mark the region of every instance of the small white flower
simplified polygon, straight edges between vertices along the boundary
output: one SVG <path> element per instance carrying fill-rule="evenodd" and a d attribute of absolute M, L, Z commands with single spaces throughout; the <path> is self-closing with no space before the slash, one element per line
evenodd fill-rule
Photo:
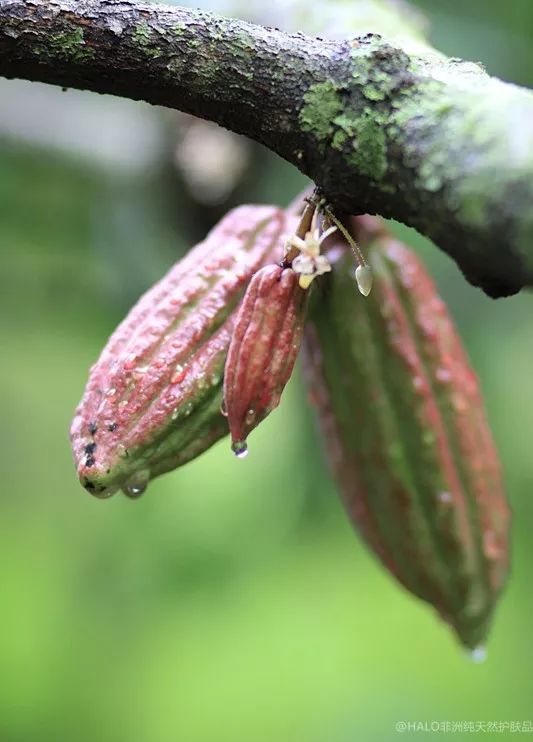
<path fill-rule="evenodd" d="M 315 222 L 303 239 L 295 235 L 288 240 L 285 250 L 286 255 L 291 248 L 296 248 L 300 253 L 292 262 L 292 269 L 299 274 L 299 284 L 301 288 L 307 289 L 316 277 L 325 273 L 331 271 L 331 265 L 325 256 L 320 254 L 321 246 L 324 240 L 336 230 L 335 226 L 331 227 L 321 234 L 320 234 Z"/>

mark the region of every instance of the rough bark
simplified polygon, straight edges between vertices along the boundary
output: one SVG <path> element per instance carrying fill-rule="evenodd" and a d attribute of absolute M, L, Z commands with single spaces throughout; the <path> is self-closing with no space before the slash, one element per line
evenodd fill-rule
<path fill-rule="evenodd" d="M 118 95 L 176 108 L 214 121 L 265 144 L 317 182 L 337 208 L 352 213 L 379 213 L 415 227 L 456 259 L 468 279 L 493 296 L 507 295 L 533 283 L 533 93 L 487 76 L 479 65 L 445 57 L 420 45 L 398 45 L 372 33 L 339 42 L 283 32 L 194 10 L 123 0 L 0 0 L 0 74 Z"/>

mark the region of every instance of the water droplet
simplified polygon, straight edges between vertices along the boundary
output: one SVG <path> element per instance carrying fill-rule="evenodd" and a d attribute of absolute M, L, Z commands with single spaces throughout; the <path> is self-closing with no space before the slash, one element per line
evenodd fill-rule
<path fill-rule="evenodd" d="M 99 499 L 108 499 L 116 493 L 117 489 L 116 487 L 112 487 L 97 491 L 90 491 L 94 496 Z"/>
<path fill-rule="evenodd" d="M 245 441 L 238 441 L 233 443 L 231 448 L 236 457 L 240 459 L 245 458 L 248 454 L 248 449 L 247 445 Z"/>
<path fill-rule="evenodd" d="M 477 664 L 483 663 L 487 658 L 487 651 L 485 646 L 480 645 L 469 652 L 469 657 L 471 661 Z"/>
<path fill-rule="evenodd" d="M 256 414 L 255 410 L 251 409 L 249 409 L 246 414 L 245 417 L 245 424 L 249 426 L 253 424 L 255 420 L 256 416 Z"/>
<path fill-rule="evenodd" d="M 221 375 L 217 373 L 213 373 L 210 379 L 210 382 L 212 386 L 216 386 L 220 383 L 221 377 Z"/>
<path fill-rule="evenodd" d="M 437 494 L 437 496 L 438 500 L 442 503 L 448 503 L 452 502 L 453 498 L 451 493 L 447 491 L 442 491 Z"/>
<path fill-rule="evenodd" d="M 192 413 L 193 409 L 193 404 L 194 403 L 190 402 L 185 406 L 183 414 L 186 416 L 188 416 Z"/>
<path fill-rule="evenodd" d="M 185 377 L 186 373 L 186 370 L 181 365 L 177 365 L 173 376 L 171 379 L 171 384 L 177 384 L 182 382 Z"/>
<path fill-rule="evenodd" d="M 146 490 L 150 477 L 150 473 L 149 469 L 144 469 L 134 473 L 124 486 L 123 489 L 124 494 L 130 498 L 135 499 L 141 496 Z"/>

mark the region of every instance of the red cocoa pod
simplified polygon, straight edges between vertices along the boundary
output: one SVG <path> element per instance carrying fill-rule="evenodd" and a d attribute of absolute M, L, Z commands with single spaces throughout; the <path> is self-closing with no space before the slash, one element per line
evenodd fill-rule
<path fill-rule="evenodd" d="M 237 316 L 225 366 L 224 383 L 224 404 L 228 420 L 232 442 L 232 449 L 238 457 L 247 453 L 246 440 L 249 434 L 279 403 L 281 395 L 292 373 L 302 339 L 308 291 L 301 289 L 298 283 L 298 275 L 291 269 L 269 264 L 255 274 L 248 287 Z"/>
<path fill-rule="evenodd" d="M 202 243 L 193 249 L 141 298 L 110 338 L 99 359 L 92 369 L 86 389 L 73 421 L 70 433 L 75 462 L 81 483 L 95 496 L 106 497 L 121 487 L 130 497 L 141 493 L 150 479 L 185 463 L 201 453 L 228 432 L 227 421 L 221 413 L 223 369 L 238 306 L 252 276 L 264 263 L 281 258 L 283 235 L 293 227 L 290 218 L 277 208 L 264 206 L 242 206 L 227 214 Z"/>
<path fill-rule="evenodd" d="M 349 516 L 375 554 L 408 590 L 432 604 L 458 635 L 462 643 L 473 650 L 484 641 L 508 571 L 510 513 L 503 487 L 499 461 L 484 411 L 479 385 L 448 313 L 423 265 L 413 252 L 383 231 L 371 217 L 354 219 L 356 238 L 369 240 L 364 250 L 375 277 L 371 295 L 365 299 L 355 290 L 351 257 L 345 254 L 335 266 L 305 335 L 305 370 L 324 434 L 330 462 Z"/>

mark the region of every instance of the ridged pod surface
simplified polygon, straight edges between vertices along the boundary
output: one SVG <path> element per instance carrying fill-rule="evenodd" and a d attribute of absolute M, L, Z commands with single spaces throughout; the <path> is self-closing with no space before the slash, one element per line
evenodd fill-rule
<path fill-rule="evenodd" d="M 301 344 L 307 303 L 308 291 L 299 287 L 297 274 L 290 268 L 283 268 L 278 265 L 268 265 L 257 272 L 251 280 L 239 309 L 226 362 L 224 378 L 224 403 L 229 425 L 233 449 L 236 455 L 244 455 L 247 449 L 246 440 L 249 434 L 279 403 L 281 395 L 292 373 Z"/>
<path fill-rule="evenodd" d="M 345 254 L 335 266 L 306 331 L 305 352 L 307 377 L 326 441 L 330 462 L 348 514 L 372 550 L 407 589 L 432 604 L 455 630 L 463 644 L 472 649 L 483 643 L 508 570 L 508 535 L 510 515 L 502 484 L 499 460 L 486 419 L 478 383 L 446 309 L 424 267 L 411 250 L 385 233 L 371 217 L 353 219 L 355 237 L 367 242 L 363 249 L 375 275 L 371 296 L 364 298 L 355 290 L 351 257 Z"/>
<path fill-rule="evenodd" d="M 264 264 L 281 258 L 283 236 L 294 226 L 290 217 L 277 208 L 264 206 L 242 206 L 227 214 L 202 242 L 193 249 L 141 298 L 110 338 L 99 359 L 91 370 L 88 383 L 72 424 L 70 435 L 76 467 L 82 485 L 95 496 L 106 497 L 121 487 L 131 497 L 140 494 L 150 479 L 185 463 L 201 453 L 228 432 L 227 420 L 221 413 L 223 370 L 238 306 L 254 273 Z"/>

